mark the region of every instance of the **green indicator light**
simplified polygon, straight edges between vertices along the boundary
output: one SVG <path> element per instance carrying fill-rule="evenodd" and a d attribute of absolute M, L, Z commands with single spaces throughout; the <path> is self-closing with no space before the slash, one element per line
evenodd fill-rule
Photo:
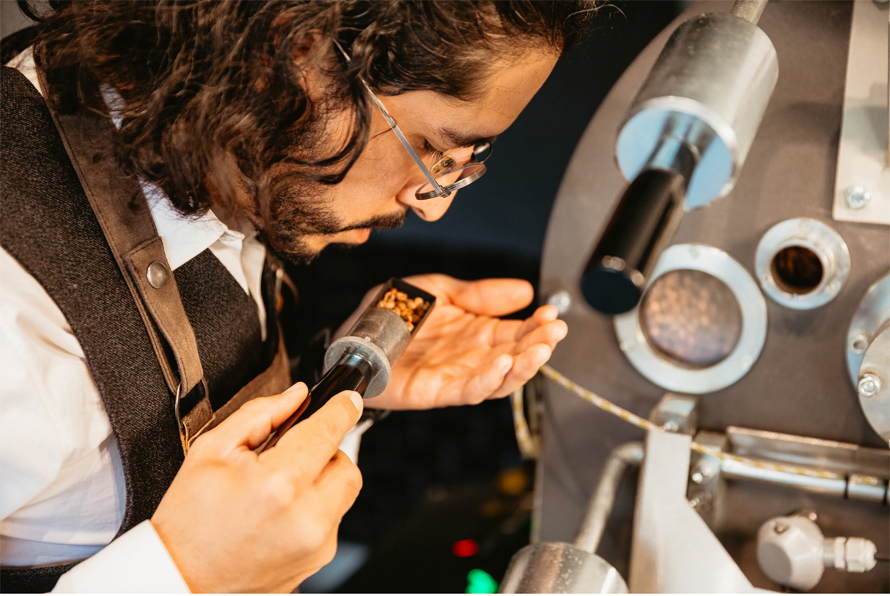
<path fill-rule="evenodd" d="M 466 593 L 471 594 L 492 594 L 497 593 L 499 585 L 497 581 L 488 573 L 480 569 L 472 569 L 467 576 L 467 584 Z"/>

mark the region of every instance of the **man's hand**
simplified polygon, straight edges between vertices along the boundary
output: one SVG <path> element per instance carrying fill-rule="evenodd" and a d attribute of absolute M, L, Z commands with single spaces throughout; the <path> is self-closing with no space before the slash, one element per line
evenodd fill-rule
<path fill-rule="evenodd" d="M 358 468 L 337 448 L 344 434 L 360 419 L 362 401 L 355 392 L 341 392 L 312 416 L 289 430 L 275 447 L 257 455 L 253 450 L 305 400 L 307 392 L 306 384 L 298 383 L 281 395 L 251 401 L 216 428 L 197 439 L 151 521 L 192 592 L 289 592 L 334 557 L 340 520 L 358 495 L 362 482 Z"/>
<path fill-rule="evenodd" d="M 437 303 L 431 314 L 394 367 L 392 379 L 382 395 L 365 401 L 367 407 L 386 409 L 425 409 L 452 405 L 475 404 L 489 398 L 506 396 L 529 380 L 550 357 L 557 343 L 567 335 L 567 325 L 558 319 L 555 307 L 545 306 L 538 309 L 525 321 L 495 318 L 525 308 L 533 299 L 533 289 L 528 282 L 512 279 L 490 279 L 473 282 L 461 281 L 439 273 L 404 278 L 408 282 L 436 295 Z M 340 333 L 345 333 L 354 321 L 354 316 L 341 327 Z"/>

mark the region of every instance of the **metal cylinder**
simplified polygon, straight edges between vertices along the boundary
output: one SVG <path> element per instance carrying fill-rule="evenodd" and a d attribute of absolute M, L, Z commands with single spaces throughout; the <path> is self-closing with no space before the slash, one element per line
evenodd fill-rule
<path fill-rule="evenodd" d="M 527 546 L 519 551 L 513 558 L 501 584 L 500 593 L 613 593 L 624 594 L 628 593 L 627 585 L 618 572 L 601 557 L 566 543 L 553 542 Z"/>
<path fill-rule="evenodd" d="M 695 207 L 727 194 L 733 187 L 753 141 L 778 77 L 778 63 L 775 48 L 764 32 L 747 20 L 723 12 L 699 16 L 684 23 L 672 35 L 634 101 L 618 137 L 616 153 L 619 166 L 626 180 L 633 180 L 655 153 L 665 137 L 680 138 L 699 155 L 698 166 L 689 182 L 686 200 L 687 208 Z"/>
<path fill-rule="evenodd" d="M 333 342 L 326 352 L 324 360 L 325 368 L 329 368 L 338 362 L 343 355 L 348 352 L 358 354 L 365 358 L 372 366 L 374 373 L 363 397 L 370 398 L 379 395 L 386 387 L 390 379 L 392 366 L 404 351 L 411 339 L 411 333 L 404 321 L 400 316 L 388 309 L 373 307 L 365 311 L 346 335 Z"/>
<path fill-rule="evenodd" d="M 745 480 L 793 488 L 806 492 L 875 503 L 885 503 L 888 484 L 884 479 L 863 475 L 852 475 L 848 478 L 839 474 L 834 477 L 821 478 L 750 465 L 742 461 L 728 459 L 721 462 L 721 473 L 726 480 Z"/>
<path fill-rule="evenodd" d="M 673 236 L 683 214 L 683 191 L 686 180 L 681 175 L 669 170 L 647 169 L 637 176 L 621 198 L 590 258 L 581 279 L 581 288 L 586 300 L 593 308 L 606 315 L 620 314 L 631 310 L 638 304 L 646 285 L 648 276 Z"/>
<path fill-rule="evenodd" d="M 574 543 L 576 547 L 591 553 L 595 553 L 603 536 L 609 517 L 614 505 L 620 483 L 627 469 L 632 466 L 638 468 L 644 458 L 644 450 L 642 442 L 629 442 L 614 449 L 602 470 L 595 492 L 588 503 L 586 511 Z"/>

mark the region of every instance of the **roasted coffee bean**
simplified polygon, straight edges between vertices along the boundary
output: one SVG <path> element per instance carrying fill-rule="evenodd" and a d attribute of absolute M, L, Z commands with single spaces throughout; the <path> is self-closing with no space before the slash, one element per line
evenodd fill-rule
<path fill-rule="evenodd" d="M 381 308 L 385 308 L 396 313 L 405 321 L 408 327 L 412 332 L 416 324 L 422 317 L 430 306 L 422 297 L 409 298 L 405 292 L 398 291 L 395 287 L 386 292 L 381 300 L 379 300 L 376 306 Z"/>

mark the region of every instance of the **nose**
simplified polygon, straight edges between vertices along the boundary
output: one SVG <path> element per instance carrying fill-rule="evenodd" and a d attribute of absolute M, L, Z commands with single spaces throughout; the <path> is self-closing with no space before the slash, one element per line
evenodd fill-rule
<path fill-rule="evenodd" d="M 417 199 L 416 194 L 417 190 L 427 181 L 424 178 L 411 180 L 400 189 L 396 196 L 398 202 L 412 209 L 422 220 L 430 222 L 439 220 L 447 211 L 450 207 L 454 197 L 457 193 L 453 192 L 447 197 L 440 197 L 424 200 Z"/>
<path fill-rule="evenodd" d="M 453 191 L 448 197 L 439 197 L 431 199 L 419 200 L 416 196 L 417 191 L 427 182 L 426 178 L 418 174 L 407 182 L 397 194 L 397 201 L 409 207 L 424 221 L 433 222 L 439 220 L 449 209 L 457 191 Z M 458 166 L 466 164 L 472 156 L 473 147 L 466 147 L 449 151 L 448 154 Z"/>

